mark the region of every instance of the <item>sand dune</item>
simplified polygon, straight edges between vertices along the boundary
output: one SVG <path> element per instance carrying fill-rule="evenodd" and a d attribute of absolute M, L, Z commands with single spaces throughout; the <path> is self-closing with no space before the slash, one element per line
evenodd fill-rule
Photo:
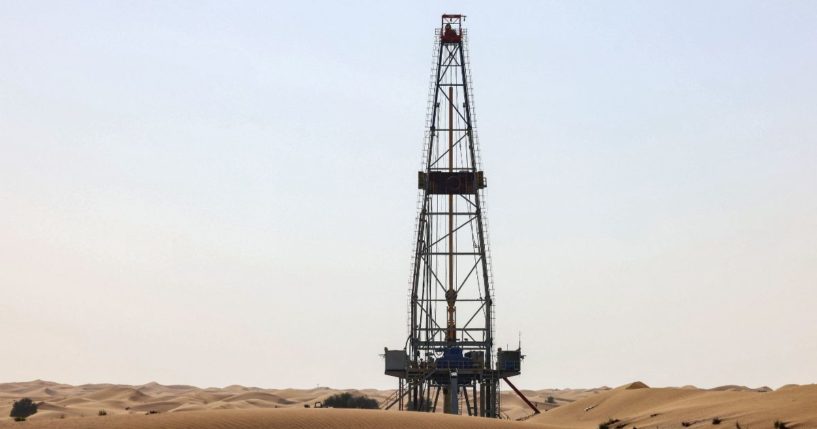
<path fill-rule="evenodd" d="M 610 390 L 607 386 L 593 389 L 553 389 L 531 390 L 522 390 L 523 394 L 543 412 L 561 406 L 569 404 L 581 399 L 595 395 Z M 501 393 L 501 412 L 503 417 L 515 420 L 528 418 L 532 415 L 533 411 L 509 389 L 505 388 Z"/>
<path fill-rule="evenodd" d="M 255 400 L 261 400 L 270 402 L 275 404 L 286 405 L 290 405 L 295 402 L 275 394 L 259 391 L 257 392 L 246 392 L 224 398 L 222 401 L 229 402 Z"/>
<path fill-rule="evenodd" d="M 132 402 L 143 402 L 150 399 L 151 397 L 137 389 L 129 387 L 110 387 L 92 393 L 85 396 L 86 399 L 105 400 L 126 400 Z"/>
<path fill-rule="evenodd" d="M 392 390 L 340 390 L 323 387 L 311 389 L 267 389 L 239 386 L 203 389 L 191 386 L 164 386 L 154 382 L 136 386 L 104 384 L 74 386 L 37 380 L 32 382 L 0 384 L 0 427 L 16 425 L 8 416 L 13 400 L 28 397 L 41 404 L 39 412 L 30 418 L 24 427 L 88 427 L 162 427 L 166 428 L 233 427 L 306 427 L 327 428 L 408 427 L 417 428 L 442 424 L 448 427 L 475 423 L 472 418 L 440 415 L 442 406 L 437 414 L 338 410 L 307 408 L 333 394 L 346 391 L 366 395 L 382 402 L 392 394 Z M 611 428 L 673 428 L 711 426 L 713 417 L 721 418 L 726 427 L 734 427 L 737 421 L 744 428 L 771 428 L 775 420 L 786 421 L 789 427 L 817 428 L 817 385 L 788 385 L 774 391 L 729 385 L 707 390 L 688 386 L 673 388 L 651 388 L 638 381 L 617 388 L 524 390 L 525 395 L 544 412 L 536 415 L 510 390 L 501 393 L 501 415 L 508 420 L 525 420 L 528 427 L 544 429 L 597 429 L 600 423 L 613 419 L 618 420 Z M 479 419 L 477 427 L 501 427 L 495 425 L 511 423 Z M 98 416 L 99 410 L 105 410 L 108 416 Z"/>
<path fill-rule="evenodd" d="M 105 384 L 89 384 L 74 386 L 39 380 L 28 382 L 0 384 L 0 420 L 8 415 L 13 400 L 28 397 L 41 404 L 40 411 L 28 420 L 33 421 L 46 420 L 77 416 L 96 416 L 102 409 L 109 415 L 143 415 L 151 411 L 162 413 L 237 409 L 303 407 L 311 406 L 331 395 L 343 391 L 324 387 L 309 389 L 266 389 L 234 385 L 223 388 L 198 388 L 193 386 L 175 385 L 166 386 L 153 382 L 137 386 Z M 354 393 L 361 393 L 381 401 L 393 392 L 370 389 L 363 391 L 347 390 Z"/>
<path fill-rule="evenodd" d="M 708 390 L 684 388 L 634 388 L 626 386 L 595 395 L 533 417 L 529 420 L 553 429 L 584 428 L 598 428 L 600 423 L 613 419 L 620 420 L 610 427 L 625 428 L 681 428 L 685 422 L 690 427 L 711 426 L 713 419 L 720 418 L 724 427 L 736 427 L 737 422 L 744 428 L 772 428 L 776 420 L 785 421 L 789 427 L 817 428 L 817 384 L 787 388 L 771 392 L 757 391 L 761 389 L 726 389 Z"/>
<path fill-rule="evenodd" d="M 380 429 L 384 428 L 429 429 L 449 428 L 454 429 L 513 429 L 538 428 L 539 426 L 528 423 L 469 417 L 452 416 L 441 414 L 388 412 L 374 410 L 303 409 L 289 408 L 289 409 L 201 411 L 152 415 L 131 415 L 98 417 L 70 418 L 55 420 L 34 420 L 25 423 L 25 428 L 36 429 L 52 428 L 57 429 L 106 429 L 111 427 L 126 429 L 174 428 L 185 429 L 314 429 Z M 13 427 L 14 423 L 5 423 Z"/>

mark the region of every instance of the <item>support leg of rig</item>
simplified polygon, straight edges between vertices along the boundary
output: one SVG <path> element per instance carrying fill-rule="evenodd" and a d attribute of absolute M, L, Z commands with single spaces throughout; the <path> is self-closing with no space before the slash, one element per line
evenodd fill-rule
<path fill-rule="evenodd" d="M 450 414 L 459 414 L 458 405 L 458 393 L 459 389 L 457 383 L 458 381 L 456 372 L 452 372 L 450 376 L 450 382 L 448 391 L 450 396 L 450 403 L 449 410 Z"/>

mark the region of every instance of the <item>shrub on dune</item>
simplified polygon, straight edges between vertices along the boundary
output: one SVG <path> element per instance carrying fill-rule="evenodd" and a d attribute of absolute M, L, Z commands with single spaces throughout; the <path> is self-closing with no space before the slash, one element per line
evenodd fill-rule
<path fill-rule="evenodd" d="M 322 402 L 322 407 L 343 408 L 375 409 L 379 409 L 379 403 L 375 400 L 364 396 L 356 395 L 346 392 L 331 395 Z"/>
<path fill-rule="evenodd" d="M 612 429 L 614 425 L 620 421 L 619 419 L 609 418 L 608 421 L 599 424 L 599 429 Z"/>
<path fill-rule="evenodd" d="M 18 401 L 14 401 L 10 414 L 10 417 L 14 418 L 15 421 L 24 421 L 28 417 L 38 412 L 38 405 L 29 398 L 23 398 Z"/>

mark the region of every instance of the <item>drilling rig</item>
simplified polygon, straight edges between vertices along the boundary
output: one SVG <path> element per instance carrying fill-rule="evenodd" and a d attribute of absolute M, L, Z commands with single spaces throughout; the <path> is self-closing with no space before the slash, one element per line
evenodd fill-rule
<path fill-rule="evenodd" d="M 408 336 L 403 349 L 385 350 L 385 374 L 399 378 L 398 389 L 383 405 L 387 409 L 397 406 L 399 410 L 437 412 L 442 393 L 442 410 L 446 413 L 498 418 L 500 414 L 499 382 L 502 378 L 535 412 L 540 412 L 507 379 L 521 373 L 521 347 L 516 350 L 494 349 L 494 293 L 484 200 L 487 179 L 482 169 L 477 134 L 466 30 L 463 26 L 464 15 L 444 14 L 435 32 L 433 62 L 421 169 L 418 173 L 418 209 L 409 293 Z"/>

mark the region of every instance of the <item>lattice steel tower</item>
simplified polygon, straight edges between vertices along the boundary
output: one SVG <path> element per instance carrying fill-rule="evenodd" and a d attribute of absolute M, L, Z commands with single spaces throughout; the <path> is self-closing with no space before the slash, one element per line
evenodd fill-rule
<path fill-rule="evenodd" d="M 440 28 L 435 31 L 434 66 L 431 80 L 422 169 L 418 174 L 419 210 L 416 227 L 416 245 L 413 257 L 409 309 L 409 335 L 404 349 L 385 351 L 386 374 L 399 377 L 399 390 L 383 405 L 389 409 L 397 403 L 402 410 L 436 411 L 441 391 L 443 395 L 443 408 L 446 413 L 499 417 L 499 379 L 520 374 L 521 350 L 494 352 L 494 311 L 490 253 L 488 247 L 483 192 L 487 185 L 481 166 L 476 132 L 466 30 L 462 27 L 463 15 L 442 15 Z"/>

